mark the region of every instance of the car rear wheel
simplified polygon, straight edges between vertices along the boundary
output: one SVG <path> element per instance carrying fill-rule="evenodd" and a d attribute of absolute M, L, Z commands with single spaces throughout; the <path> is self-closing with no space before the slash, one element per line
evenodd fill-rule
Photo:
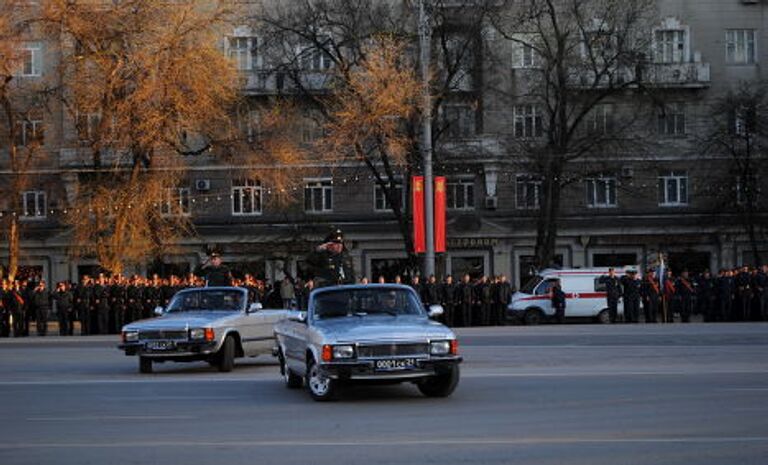
<path fill-rule="evenodd" d="M 306 383 L 311 397 L 316 401 L 328 401 L 333 400 L 336 398 L 338 382 L 324 375 L 315 361 L 312 359 L 309 363 L 306 379 Z"/>
<path fill-rule="evenodd" d="M 230 336 L 227 336 L 221 349 L 220 348 L 218 368 L 220 372 L 231 372 L 234 367 L 235 343 L 234 338 Z"/>
<path fill-rule="evenodd" d="M 597 316 L 597 321 L 602 324 L 609 324 L 611 323 L 611 319 L 610 314 L 608 309 L 603 309 Z"/>
<path fill-rule="evenodd" d="M 456 365 L 447 373 L 428 378 L 417 385 L 421 393 L 428 397 L 446 397 L 451 395 L 454 391 L 458 384 L 460 376 L 459 366 Z"/>
<path fill-rule="evenodd" d="M 152 361 L 150 358 L 141 356 L 139 358 L 139 369 L 140 373 L 147 374 L 152 373 L 153 370 Z"/>
<path fill-rule="evenodd" d="M 543 312 L 538 309 L 530 309 L 525 312 L 524 319 L 525 324 L 531 326 L 537 325 L 541 324 L 544 318 Z"/>
<path fill-rule="evenodd" d="M 286 387 L 290 389 L 297 389 L 302 387 L 303 383 L 303 378 L 297 375 L 288 367 L 283 354 L 280 350 L 279 357 L 281 368 L 281 372 L 283 376 Z"/>

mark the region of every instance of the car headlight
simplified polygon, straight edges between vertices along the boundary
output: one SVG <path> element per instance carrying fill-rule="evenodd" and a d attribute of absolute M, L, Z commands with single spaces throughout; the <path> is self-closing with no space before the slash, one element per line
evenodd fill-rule
<path fill-rule="evenodd" d="M 443 341 L 432 341 L 430 344 L 430 355 L 448 355 L 451 350 L 451 345 L 450 341 L 445 340 Z"/>
<path fill-rule="evenodd" d="M 354 357 L 354 347 L 351 345 L 339 345 L 333 347 L 332 354 L 334 359 L 348 359 Z"/>
<path fill-rule="evenodd" d="M 129 331 L 123 331 L 122 334 L 123 341 L 127 343 L 128 342 L 137 342 L 139 338 L 139 334 L 137 330 L 133 330 Z"/>
<path fill-rule="evenodd" d="M 205 338 L 205 329 L 203 328 L 194 328 L 189 330 L 189 335 L 190 339 L 195 340 L 201 340 Z"/>

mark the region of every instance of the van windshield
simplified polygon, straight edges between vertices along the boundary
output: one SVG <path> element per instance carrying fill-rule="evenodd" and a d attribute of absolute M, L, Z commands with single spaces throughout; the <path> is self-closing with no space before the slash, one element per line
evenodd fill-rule
<path fill-rule="evenodd" d="M 540 276 L 536 275 L 529 280 L 525 285 L 521 287 L 520 292 L 527 294 L 533 294 L 535 287 L 544 279 Z"/>

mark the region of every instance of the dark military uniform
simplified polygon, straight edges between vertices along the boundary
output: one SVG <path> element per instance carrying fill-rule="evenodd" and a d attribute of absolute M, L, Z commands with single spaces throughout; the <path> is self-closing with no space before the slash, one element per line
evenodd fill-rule
<path fill-rule="evenodd" d="M 679 302 L 679 310 L 681 318 L 681 322 L 686 323 L 690 322 L 690 317 L 692 312 L 693 300 L 695 297 L 695 291 L 691 282 L 687 279 L 681 276 L 677 281 L 675 286 L 676 292 Z"/>
<path fill-rule="evenodd" d="M 31 306 L 34 310 L 35 314 L 36 326 L 38 336 L 43 336 L 47 335 L 48 318 L 50 313 L 51 293 L 46 289 L 35 289 L 32 294 L 31 299 Z"/>
<path fill-rule="evenodd" d="M 622 277 L 621 282 L 623 290 L 624 308 L 624 321 L 630 323 L 637 323 L 639 320 L 640 294 L 640 281 L 636 279 L 634 275 L 626 275 Z"/>
<path fill-rule="evenodd" d="M 494 297 L 496 312 L 496 323 L 500 325 L 506 324 L 507 308 L 511 300 L 512 288 L 509 282 L 505 281 L 496 284 Z"/>
<path fill-rule="evenodd" d="M 75 310 L 77 314 L 77 318 L 80 320 L 81 326 L 81 334 L 86 335 L 90 333 L 89 314 L 91 294 L 91 287 L 82 283 L 77 286 L 74 293 L 75 301 Z"/>
<path fill-rule="evenodd" d="M 66 289 L 62 290 L 61 289 L 54 292 L 53 298 L 56 303 L 57 316 L 59 324 L 59 334 L 63 336 L 68 335 L 73 335 L 74 314 L 73 307 L 74 296 L 71 291 Z"/>
<path fill-rule="evenodd" d="M 640 289 L 643 305 L 644 314 L 646 323 L 657 323 L 659 309 L 661 301 L 661 291 L 659 283 L 656 279 L 651 279 L 650 276 L 643 279 Z"/>
<path fill-rule="evenodd" d="M 605 285 L 605 288 L 608 310 L 611 322 L 615 324 L 618 314 L 618 302 L 622 294 L 621 285 L 618 277 L 612 277 L 607 275 L 600 278 L 600 282 Z"/>
<path fill-rule="evenodd" d="M 353 284 L 355 281 L 353 268 L 351 259 L 346 249 L 343 249 L 341 253 L 336 254 L 328 250 L 316 249 L 309 256 L 307 261 L 312 269 L 316 288 L 342 284 Z"/>
<path fill-rule="evenodd" d="M 442 284 L 440 291 L 441 304 L 444 309 L 444 323 L 449 327 L 455 326 L 456 297 L 457 287 L 455 283 L 446 283 L 448 282 Z"/>
<path fill-rule="evenodd" d="M 717 297 L 716 283 L 715 279 L 707 275 L 702 275 L 698 280 L 696 288 L 697 288 L 697 306 L 699 311 L 703 316 L 703 320 L 706 322 L 711 322 L 715 320 Z"/>
<path fill-rule="evenodd" d="M 6 306 L 5 301 L 10 292 L 4 290 L 0 290 L 0 337 L 9 337 L 11 329 L 10 322 L 10 311 Z"/>
<path fill-rule="evenodd" d="M 462 326 L 467 327 L 472 326 L 472 309 L 475 298 L 473 285 L 470 283 L 465 283 L 463 282 L 458 285 L 457 296 L 458 306 L 461 316 Z"/>
<path fill-rule="evenodd" d="M 438 305 L 441 303 L 440 288 L 438 284 L 436 283 L 427 282 L 424 286 L 424 300 L 427 305 Z"/>
<path fill-rule="evenodd" d="M 96 313 L 96 324 L 93 333 L 96 334 L 107 334 L 109 323 L 109 295 L 108 288 L 100 283 L 98 283 L 93 286 L 93 296 L 92 305 Z"/>
<path fill-rule="evenodd" d="M 232 277 L 229 268 L 223 265 L 217 266 L 208 266 L 198 265 L 193 272 L 196 275 L 206 280 L 206 286 L 216 287 L 214 286 L 231 286 Z"/>
<path fill-rule="evenodd" d="M 762 321 L 768 321 L 768 274 L 761 270 L 757 274 L 754 279 L 754 289 L 760 310 L 760 314 Z"/>
<path fill-rule="evenodd" d="M 143 304 L 143 296 L 142 287 L 136 284 L 132 284 L 127 287 L 126 291 L 127 307 L 126 324 L 142 318 Z"/>
<path fill-rule="evenodd" d="M 490 318 L 493 305 L 493 291 L 489 282 L 481 283 L 477 285 L 476 295 L 478 296 L 479 306 L 480 325 L 485 326 L 490 325 Z"/>
<path fill-rule="evenodd" d="M 752 295 L 751 282 L 751 275 L 747 272 L 740 272 L 735 279 L 736 294 L 740 311 L 739 318 L 747 322 L 750 318 L 751 309 L 750 307 Z"/>

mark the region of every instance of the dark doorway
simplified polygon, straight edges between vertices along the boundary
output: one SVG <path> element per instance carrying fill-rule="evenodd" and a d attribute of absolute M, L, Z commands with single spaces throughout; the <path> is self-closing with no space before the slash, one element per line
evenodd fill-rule
<path fill-rule="evenodd" d="M 670 268 L 675 275 L 679 275 L 682 271 L 686 270 L 693 274 L 701 273 L 705 270 L 709 269 L 711 254 L 708 252 L 690 251 L 676 252 L 672 252 L 668 253 L 668 260 Z"/>

